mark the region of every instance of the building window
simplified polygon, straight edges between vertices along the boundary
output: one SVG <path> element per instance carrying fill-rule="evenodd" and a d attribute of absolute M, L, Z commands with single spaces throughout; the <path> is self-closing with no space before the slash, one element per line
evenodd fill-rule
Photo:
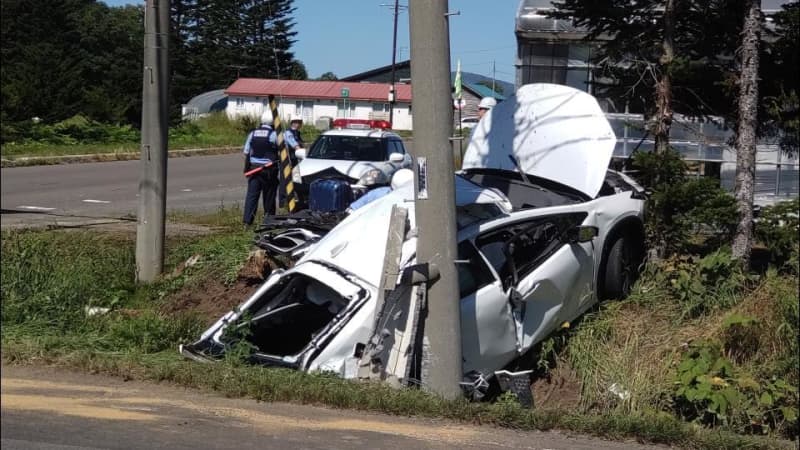
<path fill-rule="evenodd" d="M 344 102 L 346 101 L 338 101 L 337 104 L 337 117 L 344 118 L 355 118 L 356 104 L 351 101 Z"/>
<path fill-rule="evenodd" d="M 389 104 L 387 103 L 374 103 L 373 102 L 372 107 L 373 112 L 381 112 L 388 113 L 389 111 Z"/>
<path fill-rule="evenodd" d="M 236 108 L 238 109 L 242 109 L 244 106 L 244 99 L 242 98 L 236 98 Z"/>

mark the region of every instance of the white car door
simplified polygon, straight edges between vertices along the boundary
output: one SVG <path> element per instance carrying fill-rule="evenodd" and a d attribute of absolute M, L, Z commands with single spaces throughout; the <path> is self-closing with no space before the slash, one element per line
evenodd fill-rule
<path fill-rule="evenodd" d="M 488 375 L 504 366 L 518 355 L 518 349 L 515 325 L 507 295 L 500 281 L 490 269 L 486 262 L 479 254 L 470 240 L 459 243 L 458 269 L 461 304 L 461 316 L 463 368 L 464 373 L 475 371 Z"/>
<path fill-rule="evenodd" d="M 594 259 L 591 242 L 571 243 L 568 237 L 569 230 L 582 224 L 587 214 L 578 212 L 547 215 L 511 224 L 482 234 L 475 243 L 499 275 L 512 311 L 516 328 L 516 338 L 520 353 L 524 353 L 534 344 L 541 340 L 564 322 L 572 320 L 578 315 L 582 305 L 592 296 Z"/>

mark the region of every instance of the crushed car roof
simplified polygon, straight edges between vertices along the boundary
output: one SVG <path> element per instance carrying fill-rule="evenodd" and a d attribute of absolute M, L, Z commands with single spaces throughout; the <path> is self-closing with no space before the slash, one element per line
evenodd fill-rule
<path fill-rule="evenodd" d="M 567 86 L 541 83 L 522 86 L 516 93 L 497 105 L 478 123 L 464 155 L 462 169 L 489 168 L 518 170 L 511 156 L 515 158 L 525 173 L 556 181 L 578 190 L 594 198 L 600 191 L 616 141 L 616 136 L 595 98 L 587 93 Z"/>

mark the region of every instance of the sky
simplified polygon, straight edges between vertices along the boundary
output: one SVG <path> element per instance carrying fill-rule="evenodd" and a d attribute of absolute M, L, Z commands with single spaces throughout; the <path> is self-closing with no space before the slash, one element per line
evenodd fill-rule
<path fill-rule="evenodd" d="M 393 0 L 295 0 L 295 43 L 292 49 L 296 58 L 304 63 L 310 78 L 315 78 L 326 72 L 332 72 L 340 78 L 387 65 L 392 63 Z M 497 79 L 513 83 L 516 42 L 514 32 L 515 16 L 520 0 L 448 0 L 449 11 L 461 13 L 450 17 L 451 69 L 456 70 L 456 61 L 460 58 L 463 71 L 476 73 L 492 78 L 493 70 Z M 398 19 L 397 61 L 409 59 L 409 12 L 401 9 Z M 111 6 L 144 3 L 136 0 L 104 0 Z M 409 0 L 401 0 L 400 5 L 407 5 Z"/>

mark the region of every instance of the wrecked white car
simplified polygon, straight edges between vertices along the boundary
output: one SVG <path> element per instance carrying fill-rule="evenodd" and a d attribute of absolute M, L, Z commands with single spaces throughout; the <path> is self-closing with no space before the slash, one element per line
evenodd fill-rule
<path fill-rule="evenodd" d="M 572 321 L 601 299 L 626 296 L 644 254 L 644 190 L 627 176 L 606 170 L 617 139 L 594 98 L 583 92 L 561 85 L 536 84 L 525 86 L 482 119 L 465 154 L 462 171 L 455 175 L 458 235 L 458 270 L 460 291 L 463 367 L 466 384 L 478 385 L 541 341 L 565 322 Z M 233 342 L 244 340 L 250 345 L 252 362 L 299 369 L 333 371 L 347 378 L 368 377 L 372 374 L 404 384 L 424 382 L 424 287 L 415 286 L 416 224 L 414 214 L 415 187 L 407 185 L 354 212 L 309 247 L 291 269 L 275 271 L 249 299 L 211 326 L 195 343 L 180 347 L 182 355 L 205 362 L 222 356 Z"/>

